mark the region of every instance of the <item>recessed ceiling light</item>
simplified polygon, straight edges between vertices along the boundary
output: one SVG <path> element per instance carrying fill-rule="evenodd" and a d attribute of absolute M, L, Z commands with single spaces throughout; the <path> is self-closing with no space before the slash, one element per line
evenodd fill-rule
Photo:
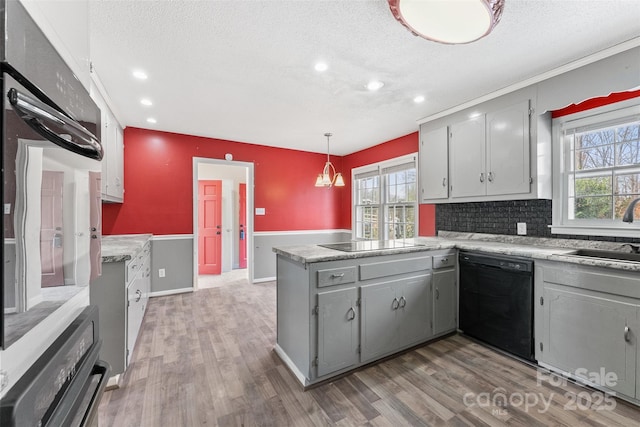
<path fill-rule="evenodd" d="M 142 80 L 146 80 L 148 77 L 146 73 L 144 71 L 140 70 L 134 70 L 133 72 L 133 76 L 138 79 Z"/>
<path fill-rule="evenodd" d="M 421 103 L 425 101 L 425 97 L 421 95 L 419 95 L 415 97 L 414 96 L 413 101 L 416 103 Z"/>
<path fill-rule="evenodd" d="M 157 121 L 155 118 L 147 118 L 147 122 L 150 123 L 154 124 L 158 122 Z"/>
<path fill-rule="evenodd" d="M 319 72 L 323 72 L 327 70 L 328 69 L 328 65 L 326 63 L 322 62 L 319 62 L 315 64 L 315 70 Z"/>
<path fill-rule="evenodd" d="M 152 101 L 146 98 L 142 99 L 140 100 L 142 101 L 140 101 L 142 105 L 149 106 L 153 105 Z"/>
<path fill-rule="evenodd" d="M 384 83 L 383 82 L 374 80 L 375 81 L 370 81 L 366 86 L 366 88 L 370 91 L 376 91 L 383 87 L 384 85 Z"/>

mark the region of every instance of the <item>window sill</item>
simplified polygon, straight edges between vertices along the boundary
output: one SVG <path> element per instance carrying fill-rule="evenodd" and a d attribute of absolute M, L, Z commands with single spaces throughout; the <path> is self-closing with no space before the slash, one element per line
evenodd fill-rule
<path fill-rule="evenodd" d="M 578 235 L 615 237 L 640 238 L 640 221 L 632 223 L 625 226 L 613 227 L 583 226 L 569 226 L 565 225 L 559 226 L 551 225 L 550 228 L 552 234 Z"/>

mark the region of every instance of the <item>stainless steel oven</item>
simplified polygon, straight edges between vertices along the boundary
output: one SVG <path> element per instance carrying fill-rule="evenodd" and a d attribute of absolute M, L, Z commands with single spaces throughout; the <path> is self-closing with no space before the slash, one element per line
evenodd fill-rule
<path fill-rule="evenodd" d="M 100 174 L 103 151 L 99 140 L 100 111 L 86 90 L 36 24 L 19 1 L 0 0 L 0 32 L 3 37 L 0 47 L 0 83 L 3 109 L 0 124 L 2 139 L 2 171 L 3 227 L 2 264 L 3 289 L 0 296 L 3 313 L 0 317 L 0 399 L 13 389 L 89 304 L 89 283 L 101 271 L 101 219 Z"/>

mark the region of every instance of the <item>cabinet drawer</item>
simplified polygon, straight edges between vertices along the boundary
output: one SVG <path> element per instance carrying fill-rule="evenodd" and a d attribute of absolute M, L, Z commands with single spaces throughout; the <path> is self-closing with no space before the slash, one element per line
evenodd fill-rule
<path fill-rule="evenodd" d="M 402 274 L 425 270 L 430 270 L 432 267 L 432 256 L 422 256 L 413 258 L 367 264 L 360 265 L 360 279 L 365 280 Z"/>
<path fill-rule="evenodd" d="M 433 256 L 433 269 L 438 269 L 451 267 L 455 266 L 456 255 L 453 253 L 444 255 Z"/>
<path fill-rule="evenodd" d="M 331 286 L 349 283 L 354 283 L 356 280 L 356 269 L 354 265 L 349 267 L 337 268 L 330 269 L 318 270 L 318 287 L 322 287 Z"/>

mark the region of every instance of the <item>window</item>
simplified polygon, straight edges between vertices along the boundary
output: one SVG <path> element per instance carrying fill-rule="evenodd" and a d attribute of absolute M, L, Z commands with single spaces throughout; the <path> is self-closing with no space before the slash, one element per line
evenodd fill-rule
<path fill-rule="evenodd" d="M 416 155 L 411 155 L 360 168 L 353 170 L 353 190 L 354 210 L 353 233 L 356 240 L 384 240 L 412 238 L 417 236 L 417 184 Z"/>
<path fill-rule="evenodd" d="M 639 227 L 635 224 L 626 224 L 621 221 L 623 215 L 630 202 L 640 196 L 640 105 L 621 108 L 619 104 L 616 109 L 610 106 L 554 120 L 554 135 L 557 139 L 556 145 L 560 149 L 556 170 L 561 178 L 556 184 L 553 203 L 554 207 L 554 233 L 633 236 L 640 234 Z M 636 209 L 636 218 L 640 210 Z M 640 101 L 635 98 L 635 105 Z"/>

